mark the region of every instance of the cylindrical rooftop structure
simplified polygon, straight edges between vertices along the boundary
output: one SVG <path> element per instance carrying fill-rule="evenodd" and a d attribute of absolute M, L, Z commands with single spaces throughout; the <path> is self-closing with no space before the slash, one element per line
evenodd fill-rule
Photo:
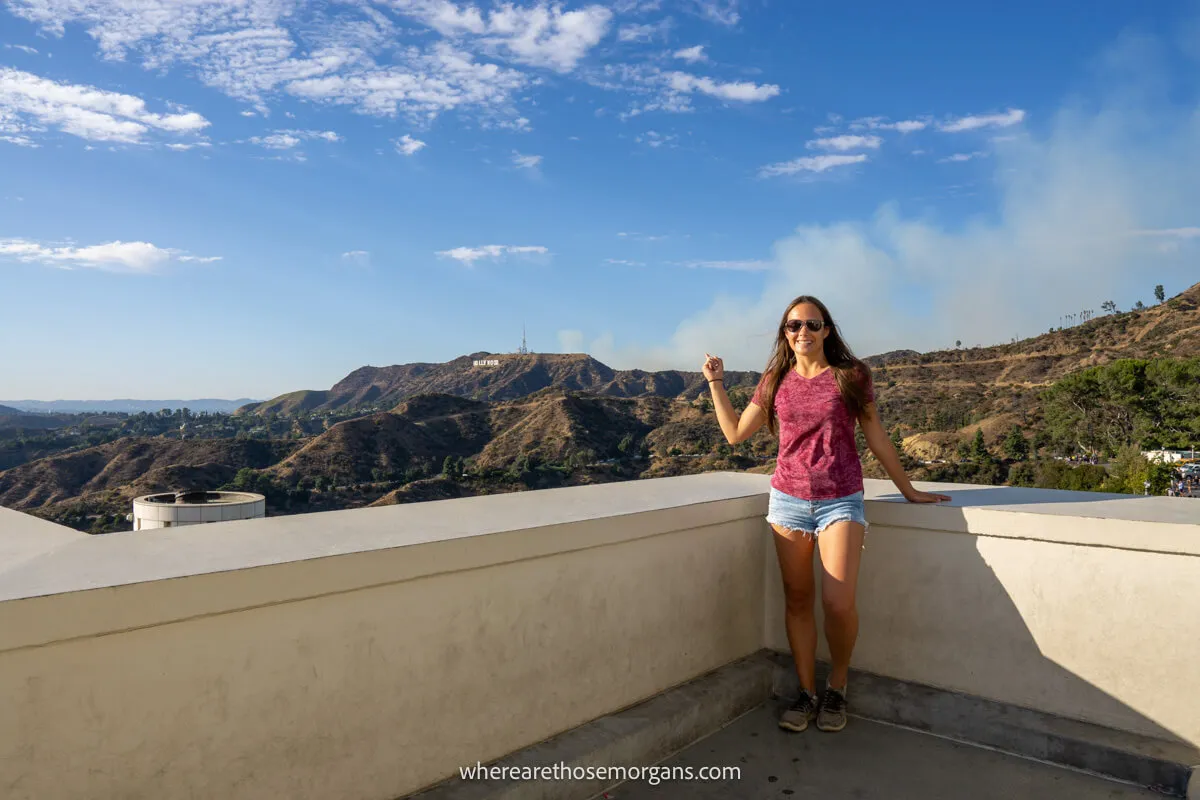
<path fill-rule="evenodd" d="M 133 500 L 133 531 L 265 517 L 265 497 L 261 494 L 242 492 L 201 491 L 159 493 L 141 496 Z"/>

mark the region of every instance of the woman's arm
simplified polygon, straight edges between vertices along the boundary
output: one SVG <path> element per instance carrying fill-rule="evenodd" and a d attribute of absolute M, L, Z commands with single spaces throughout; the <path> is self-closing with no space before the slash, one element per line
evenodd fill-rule
<path fill-rule="evenodd" d="M 895 448 L 881 425 L 875 404 L 869 402 L 859 419 L 868 447 L 878 460 L 901 493 L 910 502 L 935 502 L 952 499 L 946 495 L 919 491 L 913 487 L 901 464 Z"/>

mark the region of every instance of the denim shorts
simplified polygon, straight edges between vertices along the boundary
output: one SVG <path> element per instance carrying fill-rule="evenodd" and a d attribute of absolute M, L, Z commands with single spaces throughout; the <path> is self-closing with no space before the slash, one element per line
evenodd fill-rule
<path fill-rule="evenodd" d="M 810 501 L 794 497 L 771 487 L 766 521 L 794 531 L 802 531 L 816 538 L 830 524 L 843 521 L 857 522 L 866 528 L 870 525 L 865 518 L 864 495 L 862 491 L 840 498 Z"/>

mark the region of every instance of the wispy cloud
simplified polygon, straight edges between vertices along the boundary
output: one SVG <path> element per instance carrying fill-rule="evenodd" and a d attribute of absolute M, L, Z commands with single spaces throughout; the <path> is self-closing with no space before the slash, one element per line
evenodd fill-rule
<path fill-rule="evenodd" d="M 735 26 L 740 20 L 740 15 L 738 11 L 739 0 L 687 0 L 689 10 L 710 21 L 727 26 Z"/>
<path fill-rule="evenodd" d="M 865 148 L 870 149 L 878 149 L 883 141 L 880 137 L 871 135 L 867 136 L 857 135 L 842 135 L 839 136 L 808 141 L 805 146 L 811 149 L 820 149 L 836 151 L 845 151 Z"/>
<path fill-rule="evenodd" d="M 257 136 L 249 138 L 249 142 L 271 149 L 290 149 L 298 145 L 305 140 L 320 140 L 328 142 L 337 142 L 343 140 L 340 135 L 332 131 L 283 129 L 266 136 Z"/>
<path fill-rule="evenodd" d="M 634 232 L 618 232 L 616 237 L 634 241 L 652 242 L 665 241 L 671 237 L 668 235 L 651 235 Z"/>
<path fill-rule="evenodd" d="M 540 155 L 525 155 L 513 150 L 512 159 L 513 164 L 522 169 L 534 169 L 538 167 L 544 158 Z"/>
<path fill-rule="evenodd" d="M 614 259 L 610 258 L 605 260 L 606 263 L 615 265 L 628 266 L 645 266 L 644 262 L 621 259 Z"/>
<path fill-rule="evenodd" d="M 773 262 L 760 260 L 700 260 L 696 261 L 669 262 L 676 265 L 694 269 L 710 269 L 736 271 L 765 271 L 771 268 Z"/>
<path fill-rule="evenodd" d="M 669 34 L 674 21 L 668 17 L 655 24 L 633 24 L 622 26 L 618 31 L 618 39 L 622 42 L 648 42 L 658 38 L 666 38 Z"/>
<path fill-rule="evenodd" d="M 167 148 L 176 151 L 185 152 L 197 148 L 206 148 L 211 147 L 211 143 L 207 142 L 195 142 L 193 143 L 170 143 L 166 145 Z"/>
<path fill-rule="evenodd" d="M 824 155 L 808 157 L 803 157 L 762 167 L 758 172 L 759 178 L 766 178 L 790 175 L 806 172 L 819 173 L 838 167 L 852 165 L 866 161 L 868 157 L 864 154 L 852 155 Z"/>
<path fill-rule="evenodd" d="M 507 255 L 545 255 L 549 253 L 548 249 L 543 246 L 520 246 L 487 245 L 478 247 L 459 247 L 443 251 L 439 251 L 435 254 L 440 257 L 456 260 L 469 266 L 482 259 L 498 260 Z"/>
<path fill-rule="evenodd" d="M 985 157 L 989 154 L 983 151 L 976 151 L 969 153 L 956 153 L 946 157 L 938 159 L 938 163 L 950 163 L 965 162 L 976 158 Z"/>
<path fill-rule="evenodd" d="M 644 134 L 635 137 L 635 141 L 640 144 L 644 144 L 652 148 L 659 148 L 664 146 L 673 147 L 677 146 L 675 143 L 678 138 L 676 134 L 661 134 L 654 130 L 649 130 Z"/>
<path fill-rule="evenodd" d="M 707 77 L 701 77 L 681 72 L 672 72 L 667 74 L 670 89 L 675 92 L 685 94 L 696 92 L 726 100 L 742 102 L 761 102 L 780 95 L 780 87 L 772 84 L 758 84 L 751 82 L 719 82 Z"/>
<path fill-rule="evenodd" d="M 6 142 L 14 145 L 32 148 L 37 148 L 42 146 L 29 137 L 21 135 L 0 135 L 0 141 Z"/>
<path fill-rule="evenodd" d="M 894 122 L 887 122 L 885 117 L 868 117 L 855 120 L 849 124 L 850 130 L 892 130 L 905 134 L 922 130 L 930 125 L 927 120 L 906 120 Z"/>
<path fill-rule="evenodd" d="M 22 239 L 0 239 L 0 258 L 8 258 L 27 263 L 39 263 L 63 269 L 88 268 L 116 272 L 149 274 L 156 272 L 171 261 L 207 263 L 220 260 L 221 256 L 205 257 L 192 256 L 174 249 L 162 248 L 146 242 L 127 242 L 115 241 L 103 244 L 79 247 L 69 243 L 43 243 Z"/>
<path fill-rule="evenodd" d="M 705 45 L 697 45 L 692 47 L 678 50 L 673 53 L 674 58 L 683 60 L 691 64 L 703 63 L 708 61 L 708 56 L 704 53 Z"/>
<path fill-rule="evenodd" d="M 397 139 L 393 140 L 397 152 L 405 156 L 411 156 L 423 148 L 427 146 L 426 142 L 414 138 L 406 134 Z"/>
<path fill-rule="evenodd" d="M 1010 109 L 1003 113 L 967 116 L 951 120 L 937 126 L 940 131 L 949 133 L 969 131 L 993 127 L 1008 127 L 1019 124 L 1026 118 L 1026 111 L 1019 109 Z"/>
<path fill-rule="evenodd" d="M 30 55 L 37 55 L 39 51 L 32 47 L 24 45 L 4 44 L 5 49 L 14 49 Z"/>
<path fill-rule="evenodd" d="M 342 253 L 341 260 L 345 263 L 360 267 L 366 267 L 370 266 L 370 252 L 363 250 L 353 250 Z"/>
<path fill-rule="evenodd" d="M 1162 237 L 1185 239 L 1200 238 L 1200 227 L 1184 227 L 1182 228 L 1154 229 L 1150 230 L 1138 230 L 1132 231 L 1133 235 L 1141 236 Z"/>
<path fill-rule="evenodd" d="M 143 100 L 134 96 L 101 90 L 91 86 L 57 82 L 15 69 L 0 67 L 0 133 L 27 138 L 50 127 L 86 140 L 141 144 L 151 132 L 163 135 L 195 134 L 210 124 L 201 114 L 185 112 L 160 114 L 148 111 Z"/>

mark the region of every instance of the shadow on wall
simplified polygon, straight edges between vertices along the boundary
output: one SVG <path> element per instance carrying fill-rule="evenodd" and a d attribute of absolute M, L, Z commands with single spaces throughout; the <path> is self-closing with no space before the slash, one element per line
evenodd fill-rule
<path fill-rule="evenodd" d="M 1167 605 L 1196 581 L 1198 557 L 873 524 L 867 534 L 858 592 L 860 628 L 851 668 L 957 691 L 1172 742 L 1200 745 L 1200 727 L 1170 700 L 1185 694 L 1181 664 L 1190 659 L 1185 642 L 1200 641 L 1200 625 L 1188 608 Z M 766 640 L 770 649 L 790 653 L 784 625 L 782 584 L 773 548 L 768 548 Z M 1012 505 L 1009 489 L 950 490 L 959 505 Z M 829 660 L 820 601 L 821 566 L 815 557 L 819 660 Z M 946 507 L 948 527 L 966 528 L 963 509 Z M 1104 689 L 1116 692 L 1170 723 L 1160 724 Z"/>

